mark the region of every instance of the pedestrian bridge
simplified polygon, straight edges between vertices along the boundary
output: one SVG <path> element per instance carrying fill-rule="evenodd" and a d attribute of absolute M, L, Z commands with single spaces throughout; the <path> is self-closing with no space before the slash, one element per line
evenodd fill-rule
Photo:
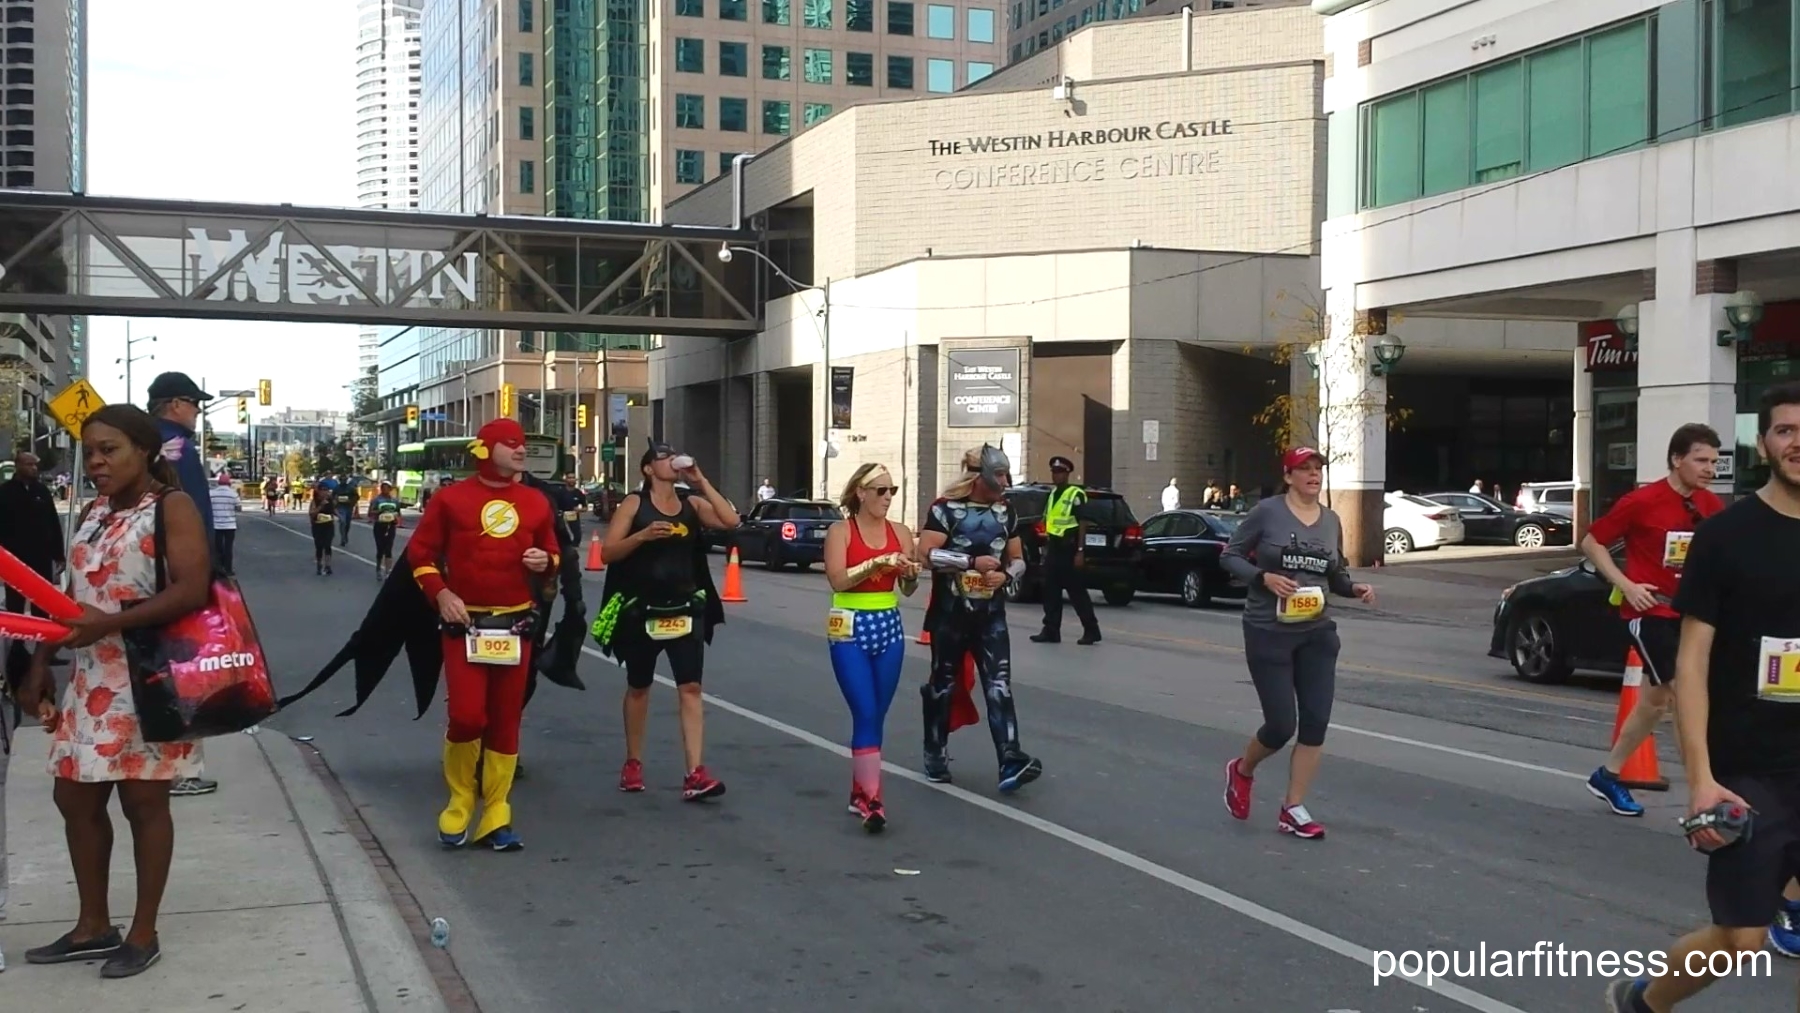
<path fill-rule="evenodd" d="M 0 190 L 0 312 L 251 320 L 731 337 L 757 332 L 756 298 L 721 281 L 716 254 L 722 243 L 755 242 L 751 233 L 730 229 L 562 219 L 114 198 L 78 194 Z"/>

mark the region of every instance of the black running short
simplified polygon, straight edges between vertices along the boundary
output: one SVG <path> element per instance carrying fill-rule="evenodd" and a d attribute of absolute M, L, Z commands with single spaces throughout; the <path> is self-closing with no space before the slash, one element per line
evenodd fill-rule
<path fill-rule="evenodd" d="M 1647 684 L 1657 686 L 1673 684 L 1675 675 L 1681 619 L 1657 616 L 1645 616 L 1627 621 L 1629 635 L 1642 661 L 1644 678 Z"/>
<path fill-rule="evenodd" d="M 1775 920 L 1787 881 L 1800 873 L 1800 772 L 1782 774 L 1721 776 L 1718 782 L 1747 801 L 1754 811 L 1751 835 L 1708 856 L 1706 889 L 1713 925 L 1725 928 L 1765 928 Z"/>

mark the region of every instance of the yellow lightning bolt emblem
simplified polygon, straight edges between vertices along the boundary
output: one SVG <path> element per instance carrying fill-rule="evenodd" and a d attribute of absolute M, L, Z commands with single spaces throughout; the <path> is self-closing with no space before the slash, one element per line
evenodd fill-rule
<path fill-rule="evenodd" d="M 490 537 L 501 538 L 509 537 L 519 530 L 520 520 L 516 508 L 508 500 L 490 500 L 481 507 L 480 516 L 483 534 Z"/>
<path fill-rule="evenodd" d="M 673 537 L 686 537 L 689 533 L 689 528 L 683 523 L 675 523 L 671 525 L 671 533 Z"/>

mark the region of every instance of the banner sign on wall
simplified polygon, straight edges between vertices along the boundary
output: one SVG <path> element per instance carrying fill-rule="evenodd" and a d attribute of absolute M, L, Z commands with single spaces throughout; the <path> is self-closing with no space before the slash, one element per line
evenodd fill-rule
<path fill-rule="evenodd" d="M 855 367 L 846 367 L 832 366 L 830 374 L 830 395 L 831 415 L 830 428 L 844 430 L 852 429 L 853 376 Z"/>
<path fill-rule="evenodd" d="M 954 428 L 1015 427 L 1020 424 L 1019 393 L 1019 377 L 1021 370 L 1021 349 L 1015 347 L 996 349 L 960 349 L 946 354 L 948 369 L 948 426 Z"/>

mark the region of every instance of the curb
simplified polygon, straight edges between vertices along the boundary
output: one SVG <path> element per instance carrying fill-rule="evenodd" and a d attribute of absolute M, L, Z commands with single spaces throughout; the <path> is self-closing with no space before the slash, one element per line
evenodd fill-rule
<path fill-rule="evenodd" d="M 287 796 L 290 808 L 304 835 L 336 912 L 361 983 L 375 1013 L 447 1013 L 449 1008 L 377 869 L 341 815 L 338 805 L 305 758 L 300 745 L 281 733 L 266 729 L 253 737 Z"/>

